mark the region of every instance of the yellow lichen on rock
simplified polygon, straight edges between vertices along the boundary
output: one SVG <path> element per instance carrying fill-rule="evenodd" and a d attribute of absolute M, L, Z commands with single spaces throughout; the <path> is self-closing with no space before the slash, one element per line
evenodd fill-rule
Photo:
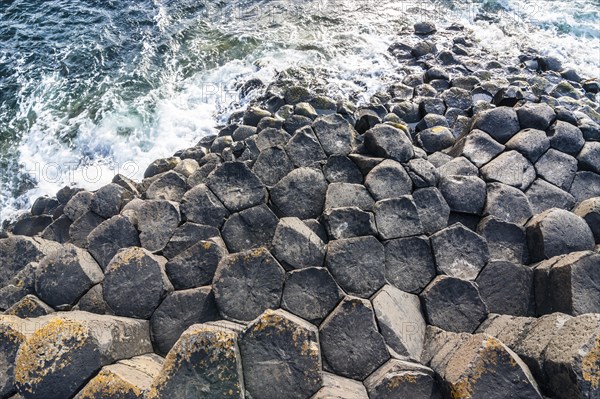
<path fill-rule="evenodd" d="M 594 343 L 589 351 L 582 359 L 582 376 L 584 380 L 590 384 L 592 389 L 597 390 L 600 386 L 600 335 L 598 335 Z"/>
<path fill-rule="evenodd" d="M 76 350 L 88 343 L 91 338 L 88 327 L 81 323 L 75 321 L 59 319 L 54 319 L 33 333 L 22 346 L 18 354 L 15 370 L 15 380 L 26 389 L 31 389 L 31 386 L 40 382 L 47 376 L 53 374 L 69 365 L 69 361 L 65 354 L 69 351 Z"/>

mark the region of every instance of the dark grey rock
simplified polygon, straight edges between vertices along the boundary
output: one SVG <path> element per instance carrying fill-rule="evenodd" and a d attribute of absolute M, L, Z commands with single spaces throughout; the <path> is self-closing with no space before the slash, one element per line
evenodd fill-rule
<path fill-rule="evenodd" d="M 485 334 L 477 334 L 466 338 L 456 346 L 448 356 L 447 360 L 440 366 L 436 367 L 435 371 L 442 376 L 448 392 L 468 392 L 458 397 L 479 397 L 493 399 L 499 399 L 509 397 L 520 398 L 543 399 L 537 385 L 528 368 L 518 356 L 497 339 Z"/>
<path fill-rule="evenodd" d="M 538 176 L 566 191 L 569 190 L 573 180 L 577 171 L 577 160 L 573 157 L 569 155 L 553 149 L 550 149 L 538 160 L 535 166 Z"/>
<path fill-rule="evenodd" d="M 578 251 L 592 250 L 595 244 L 592 232 L 584 219 L 568 211 L 560 209 L 553 208 L 533 217 L 526 225 L 527 233 L 527 240 L 532 263 L 545 259 L 560 255 Z"/>
<path fill-rule="evenodd" d="M 577 201 L 582 201 L 594 197 L 600 196 L 600 175 L 595 173 L 586 171 L 582 171 L 577 173 L 574 179 L 569 194 Z"/>
<path fill-rule="evenodd" d="M 533 214 L 531 206 L 528 198 L 521 190 L 501 183 L 491 183 L 487 185 L 487 197 L 483 215 L 486 216 L 490 215 L 507 222 L 523 225 L 530 219 Z"/>
<path fill-rule="evenodd" d="M 600 280 L 600 273 L 597 266 L 600 261 L 600 254 L 588 251 L 573 252 L 559 259 L 549 265 L 545 262 L 540 266 L 536 266 L 536 293 L 546 291 L 549 295 L 536 298 L 539 304 L 538 311 L 549 312 L 560 312 L 576 316 L 587 313 L 598 313 L 600 309 L 600 290 L 597 285 Z M 545 276 L 537 274 L 543 272 Z"/>
<path fill-rule="evenodd" d="M 271 201 L 278 211 L 284 216 L 297 217 L 301 219 L 318 218 L 323 210 L 328 184 L 322 172 L 316 169 L 310 168 L 299 168 L 291 172 L 276 185 L 271 190 Z"/>
<path fill-rule="evenodd" d="M 430 283 L 420 295 L 425 311 L 428 324 L 434 325 L 447 331 L 456 332 L 473 332 L 487 316 L 488 312 L 487 308 L 480 295 L 476 284 L 475 283 L 448 276 L 438 276 Z"/>
<path fill-rule="evenodd" d="M 284 218 L 280 219 L 275 231 L 272 244 L 273 248 L 273 254 L 282 265 L 292 268 L 298 269 L 311 266 L 322 266 L 325 255 L 325 245 L 318 235 L 313 232 L 304 222 L 297 218 Z"/>
<path fill-rule="evenodd" d="M 327 233 L 324 226 L 317 220 L 315 219 L 307 219 L 302 222 L 307 226 L 308 226 L 310 230 L 320 238 L 325 244 L 329 241 Z"/>
<path fill-rule="evenodd" d="M 486 201 L 486 185 L 483 180 L 475 176 L 469 176 L 450 175 L 441 177 L 438 188 L 452 211 L 474 214 L 481 214 Z"/>
<path fill-rule="evenodd" d="M 562 121 L 556 121 L 549 129 L 548 134 L 550 141 L 551 147 L 556 149 L 559 151 L 575 156 L 580 152 L 585 143 L 581 130 L 577 127 L 569 123 Z"/>
<path fill-rule="evenodd" d="M 257 132 L 257 128 L 252 126 L 244 125 L 239 125 L 232 134 L 232 138 L 236 141 L 242 141 L 256 134 Z"/>
<path fill-rule="evenodd" d="M 513 108 L 505 107 L 499 107 L 481 112 L 474 117 L 472 129 L 479 129 L 489 134 L 495 140 L 501 144 L 505 143 L 509 140 L 521 129 L 517 113 Z"/>
<path fill-rule="evenodd" d="M 85 214 L 90 211 L 92 199 L 94 194 L 88 191 L 80 191 L 72 196 L 66 204 L 63 211 L 66 216 L 73 221 L 77 220 L 79 218 Z"/>
<path fill-rule="evenodd" d="M 323 223 L 330 239 L 338 239 L 356 237 L 377 234 L 377 228 L 375 224 L 375 218 L 372 212 L 367 212 L 362 210 L 357 207 L 345 207 L 341 208 L 332 208 L 325 211 L 322 217 Z"/>
<path fill-rule="evenodd" d="M 322 383 L 321 368 L 322 370 L 318 331 L 315 326 L 283 310 L 268 310 L 252 323 L 240 334 L 239 343 L 243 364 L 245 388 L 249 396 L 256 398 L 271 399 L 279 399 L 283 397 L 291 399 L 302 399 L 309 398 L 321 388 Z"/>
<path fill-rule="evenodd" d="M 453 87 L 443 92 L 442 97 L 448 108 L 453 108 L 462 110 L 466 111 L 470 109 L 473 105 L 472 98 L 469 91 L 457 87 Z"/>
<path fill-rule="evenodd" d="M 242 162 L 225 162 L 219 166 L 208 176 L 206 185 L 219 199 L 228 210 L 232 212 L 237 212 L 260 204 L 266 201 L 267 195 L 267 191 L 265 187 L 258 177 Z"/>
<path fill-rule="evenodd" d="M 424 230 L 421 222 L 419 213 L 413 200 L 412 196 L 403 196 L 379 201 L 374 206 L 375 219 L 377 226 L 377 230 L 384 240 L 423 234 Z"/>
<path fill-rule="evenodd" d="M 144 319 L 149 319 L 165 297 L 173 288 L 166 275 L 165 270 L 166 259 L 152 254 L 144 249 L 135 247 L 120 250 L 115 256 L 107 267 L 103 287 L 103 295 L 106 302 L 116 315 Z"/>
<path fill-rule="evenodd" d="M 249 107 L 244 113 L 243 120 L 243 124 L 250 126 L 257 126 L 261 119 L 267 117 L 271 117 L 271 113 L 269 111 L 256 107 Z"/>
<path fill-rule="evenodd" d="M 419 158 L 415 159 L 411 159 L 406 165 L 406 169 L 412 181 L 415 188 L 432 187 L 438 186 L 439 174 L 434 165 L 427 160 Z"/>
<path fill-rule="evenodd" d="M 240 252 L 246 250 L 270 245 L 274 235 L 279 220 L 266 204 L 261 205 L 246 209 L 229 217 L 222 228 L 222 236 L 230 252 Z"/>
<path fill-rule="evenodd" d="M 284 126 L 284 130 L 290 134 L 294 134 L 297 130 L 311 125 L 314 122 L 309 118 L 304 116 L 298 115 L 292 115 L 285 119 Z"/>
<path fill-rule="evenodd" d="M 529 200 L 534 214 L 539 214 L 551 208 L 558 208 L 567 210 L 572 209 L 576 202 L 575 198 L 569 193 L 549 183 L 542 179 L 538 178 L 532 184 L 525 193 Z"/>
<path fill-rule="evenodd" d="M 350 297 L 346 297 L 327 318 L 319 328 L 321 348 L 324 360 L 330 369 L 338 375 L 359 380 L 363 380 L 390 358 L 384 339 L 378 331 L 372 306 L 368 300 Z"/>
<path fill-rule="evenodd" d="M 509 150 L 513 150 L 517 151 L 526 157 L 530 162 L 535 163 L 550 147 L 550 140 L 545 131 L 528 128 L 521 131 L 510 139 L 506 144 L 506 148 Z"/>
<path fill-rule="evenodd" d="M 46 215 L 32 216 L 34 215 L 27 215 L 22 217 L 16 222 L 11 226 L 12 234 L 17 235 L 28 236 L 32 237 L 38 235 L 48 227 L 53 221 L 52 216 Z"/>
<path fill-rule="evenodd" d="M 554 110 L 548 105 L 544 103 L 533 103 L 527 102 L 516 109 L 520 124 L 523 129 L 532 128 L 530 129 L 547 130 L 556 117 Z"/>
<path fill-rule="evenodd" d="M 168 276 L 173 285 L 176 290 L 196 288 L 211 284 L 218 265 L 221 260 L 227 253 L 224 247 L 213 241 L 207 240 L 203 240 L 197 242 L 174 257 L 166 264 L 165 268 Z"/>
<path fill-rule="evenodd" d="M 597 123 L 587 119 L 579 120 L 578 128 L 581 130 L 585 140 L 588 141 L 600 141 L 600 125 Z"/>
<path fill-rule="evenodd" d="M 88 243 L 87 239 L 90 233 L 98 226 L 106 220 L 101 217 L 90 211 L 88 211 L 80 217 L 73 222 L 69 228 L 69 242 L 83 248 L 87 247 Z"/>
<path fill-rule="evenodd" d="M 599 197 L 586 200 L 577 205 L 577 206 L 573 211 L 576 215 L 582 217 L 586 222 L 590 228 L 595 238 L 596 244 L 600 244 L 600 197 Z"/>
<path fill-rule="evenodd" d="M 475 281 L 478 285 L 480 294 L 487 306 L 489 311 L 493 313 L 521 316 L 535 316 L 535 305 L 533 285 L 533 269 L 522 265 L 509 262 L 499 261 L 501 262 L 490 262 L 481 272 Z"/>
<path fill-rule="evenodd" d="M 432 234 L 446 227 L 448 223 L 448 219 L 450 214 L 450 208 L 440 191 L 434 187 L 415 190 L 413 193 L 413 200 L 415 203 L 425 233 Z"/>
<path fill-rule="evenodd" d="M 110 261 L 120 249 L 124 248 L 140 246 L 140 243 L 137 230 L 128 218 L 124 216 L 117 215 L 99 225 L 89 234 L 87 247 L 90 253 L 98 263 L 103 270 L 105 270 Z"/>
<path fill-rule="evenodd" d="M 294 169 L 293 165 L 285 151 L 282 147 L 272 147 L 262 150 L 252 168 L 253 171 L 265 186 L 272 186 L 274 185 L 291 171 Z"/>
<path fill-rule="evenodd" d="M 310 399 L 369 399 L 366 389 L 362 382 L 338 376 L 334 374 L 323 372 L 323 387 Z"/>
<path fill-rule="evenodd" d="M 380 200 L 392 198 L 403 195 L 411 194 L 413 184 L 409 175 L 401 164 L 393 160 L 384 160 L 371 170 L 365 179 L 365 185 L 375 200 Z"/>
<path fill-rule="evenodd" d="M 148 399 L 171 398 L 183 398 L 197 393 L 209 391 L 214 399 L 244 399 L 244 393 L 242 363 L 237 341 L 242 326 L 233 323 L 220 321 L 193 325 L 186 330 L 175 344 L 165 359 L 165 364 L 153 380 Z"/>
<path fill-rule="evenodd" d="M 404 292 L 390 285 L 385 285 L 372 299 L 373 306 L 380 329 L 386 343 L 397 355 L 403 356 L 420 361 L 423 350 L 425 338 L 426 323 L 421 308 L 419 296 Z"/>
<path fill-rule="evenodd" d="M 354 150 L 357 133 L 353 127 L 339 114 L 332 114 L 317 118 L 312 125 L 314 132 L 324 151 L 328 155 L 347 155 Z"/>
<path fill-rule="evenodd" d="M 414 24 L 414 28 L 415 34 L 422 35 L 426 35 L 434 33 L 437 31 L 435 24 L 431 22 L 419 22 Z"/>
<path fill-rule="evenodd" d="M 97 284 L 90 289 L 82 296 L 77 304 L 73 309 L 102 315 L 113 315 L 114 313 L 110 308 L 104 299 L 103 295 L 103 291 L 102 284 Z"/>
<path fill-rule="evenodd" d="M 141 246 L 152 252 L 162 251 L 169 241 L 174 232 L 179 225 L 181 220 L 179 209 L 180 204 L 162 200 L 150 200 L 143 203 L 140 207 L 137 214 L 138 223 L 137 226 L 140 233 L 139 237 Z"/>
<path fill-rule="evenodd" d="M 220 244 L 224 244 L 221 239 L 219 230 L 215 227 L 187 222 L 176 229 L 168 243 L 165 247 L 162 253 L 167 259 L 172 259 L 184 251 L 198 243 L 200 241 L 212 240 Z"/>
<path fill-rule="evenodd" d="M 366 379 L 364 383 L 372 399 L 388 399 L 401 398 L 430 399 L 438 397 L 439 391 L 434 371 L 417 363 L 412 363 L 402 360 L 392 359 L 382 366 Z"/>
<path fill-rule="evenodd" d="M 529 264 L 529 253 L 526 240 L 525 229 L 519 225 L 498 219 L 493 216 L 489 216 L 481 220 L 477 228 L 477 232 L 487 241 L 491 260 L 497 260 L 513 262 L 519 264 Z"/>
<path fill-rule="evenodd" d="M 325 210 L 334 208 L 349 207 L 357 207 L 365 211 L 372 211 L 374 203 L 373 199 L 365 187 L 359 184 L 341 183 L 333 183 L 328 186 L 325 204 Z"/>
<path fill-rule="evenodd" d="M 220 201 L 205 184 L 199 184 L 187 192 L 183 197 L 181 207 L 181 212 L 186 221 L 217 227 L 220 227 L 229 215 L 229 212 Z"/>
<path fill-rule="evenodd" d="M 199 288 L 173 292 L 167 295 L 158 308 L 154 312 L 150 321 L 151 335 L 155 352 L 165 357 L 183 333 L 191 326 L 198 323 L 202 323 L 215 320 L 219 317 L 211 287 L 201 287 Z"/>
<path fill-rule="evenodd" d="M 567 320 L 561 331 L 549 343 L 545 351 L 545 371 L 548 378 L 550 391 L 556 398 L 596 398 L 600 392 L 600 387 L 597 382 L 598 346 L 600 339 L 600 316 L 596 314 L 589 314 Z"/>
<path fill-rule="evenodd" d="M 381 124 L 370 130 L 364 134 L 364 140 L 366 147 L 373 155 L 392 159 L 401 162 L 406 162 L 414 156 L 414 151 L 411 141 L 403 131 L 387 124 Z"/>
<path fill-rule="evenodd" d="M 464 157 L 460 156 L 449 161 L 438 167 L 438 171 L 441 177 L 444 176 L 468 176 L 479 177 L 479 171 L 477 167 L 472 163 Z"/>
<path fill-rule="evenodd" d="M 9 308 L 27 295 L 31 294 L 35 294 L 35 276 L 38 265 L 38 262 L 31 262 L 21 267 L 14 274 L 10 274 L 6 277 L 3 277 L 2 286 L 0 289 L 0 309 L 4 310 Z M 13 271 L 4 269 L 4 273 L 8 272 L 10 273 Z M 22 252 L 23 256 L 28 256 L 27 252 Z M 19 263 L 17 262 L 12 262 L 13 267 Z M 5 240 L 2 245 L 6 249 L 6 244 Z M 44 256 L 43 252 L 40 257 L 40 258 Z M 60 251 L 60 248 L 55 249 Z"/>
<path fill-rule="evenodd" d="M 455 142 L 455 138 L 451 131 L 447 127 L 441 126 L 437 126 L 429 129 L 421 130 L 417 135 L 417 141 L 422 148 L 428 153 L 432 153 L 443 150 L 452 146 Z"/>
<path fill-rule="evenodd" d="M 461 155 L 470 160 L 475 166 L 480 167 L 484 165 L 490 161 L 503 151 L 504 151 L 505 147 L 497 142 L 488 134 L 480 130 L 473 130 L 456 143 L 449 152 L 449 154 L 456 157 Z"/>
<path fill-rule="evenodd" d="M 167 158 L 164 158 L 153 161 L 147 168 L 144 174 L 144 178 L 149 178 L 166 172 L 176 167 L 179 163 L 181 161 L 179 157 L 171 157 Z"/>
<path fill-rule="evenodd" d="M 407 123 L 414 123 L 419 122 L 420 118 L 418 105 L 411 101 L 403 101 L 393 106 L 392 112 L 400 118 Z"/>
<path fill-rule="evenodd" d="M 308 166 L 316 162 L 326 159 L 327 157 L 313 130 L 310 126 L 306 126 L 295 131 L 295 132 L 284 148 L 295 167 L 303 167 Z"/>
<path fill-rule="evenodd" d="M 269 148 L 277 146 L 282 148 L 290 140 L 291 136 L 286 131 L 281 129 L 268 128 L 261 131 L 255 138 L 255 142 L 258 149 L 261 152 Z"/>
<path fill-rule="evenodd" d="M 4 312 L 5 315 L 11 315 L 16 316 L 22 318 L 35 318 L 47 315 L 53 313 L 54 309 L 49 306 L 42 301 L 34 295 L 27 295 L 17 302 Z"/>
<path fill-rule="evenodd" d="M 284 287 L 281 305 L 282 308 L 316 325 L 320 324 L 339 302 L 344 295 L 329 272 L 326 268 L 314 267 L 310 267 L 299 270 L 295 270 L 287 274 Z"/>
<path fill-rule="evenodd" d="M 579 167 L 584 170 L 590 171 L 596 173 L 600 173 L 600 142 L 587 142 L 583 147 L 581 151 L 577 157 L 579 163 Z"/>
<path fill-rule="evenodd" d="M 363 180 L 363 176 L 360 170 L 352 160 L 345 156 L 341 155 L 334 155 L 329 157 L 323 169 L 324 174 L 329 183 L 345 183 L 362 184 Z"/>
<path fill-rule="evenodd" d="M 435 263 L 429 240 L 426 236 L 396 239 L 388 241 L 384 244 L 385 256 L 385 275 L 387 280 L 397 288 L 403 291 L 418 294 L 436 276 L 436 272 Z"/>
<path fill-rule="evenodd" d="M 17 390 L 21 392 L 28 398 L 62 399 L 74 397 L 79 389 L 100 370 L 103 366 L 151 352 L 152 348 L 149 337 L 148 322 L 103 315 L 95 315 L 83 312 L 65 312 L 54 315 L 45 323 L 36 323 L 35 332 L 22 346 L 16 360 L 15 375 Z M 58 355 L 48 355 L 54 352 Z"/>
<path fill-rule="evenodd" d="M 101 188 L 95 192 L 92 198 L 90 206 L 90 210 L 99 215 L 107 219 L 118 214 L 121 210 L 123 206 L 133 198 L 133 194 L 129 191 L 117 184 L 111 183 Z"/>
<path fill-rule="evenodd" d="M 180 202 L 187 189 L 187 180 L 185 176 L 174 171 L 170 171 L 157 176 L 146 190 L 146 199 L 159 199 L 176 202 Z"/>
<path fill-rule="evenodd" d="M 285 272 L 272 255 L 264 248 L 253 250 L 226 256 L 221 262 L 218 267 L 213 280 L 213 289 L 218 308 L 222 316 L 229 319 L 244 321 L 248 321 L 257 317 L 268 308 L 275 309 L 279 307 L 282 294 Z"/>
<path fill-rule="evenodd" d="M 349 294 L 367 298 L 371 296 L 385 284 L 385 255 L 383 246 L 375 237 L 369 236 L 337 240 L 329 242 L 327 250 L 326 261 L 327 267 L 341 288 L 345 290 Z"/>
<path fill-rule="evenodd" d="M 431 129 L 437 127 L 443 127 L 450 128 L 448 121 L 444 116 L 430 113 L 424 116 L 415 127 L 415 131 L 418 132 L 428 129 Z"/>
<path fill-rule="evenodd" d="M 44 239 L 54 241 L 60 243 L 66 243 L 69 239 L 69 230 L 72 222 L 66 215 L 62 215 L 57 219 L 52 222 L 49 226 L 44 229 L 40 236 Z"/>
<path fill-rule="evenodd" d="M 490 255 L 486 240 L 479 235 L 459 224 L 455 224 L 447 228 L 438 232 L 431 236 L 431 244 L 439 272 L 450 276 L 467 280 L 474 280 L 485 265 L 489 259 Z"/>
<path fill-rule="evenodd" d="M 101 282 L 104 277 L 102 270 L 89 253 L 71 244 L 66 244 L 63 248 L 41 259 L 35 275 L 35 292 L 40 299 L 49 305 L 55 307 L 62 305 L 74 305 L 86 291 L 96 284 Z"/>
<path fill-rule="evenodd" d="M 488 181 L 495 181 L 509 185 L 518 188 L 522 190 L 526 190 L 536 178 L 536 172 L 534 166 L 522 155 L 515 151 L 509 151 L 501 154 L 493 160 L 481 168 L 482 177 Z"/>

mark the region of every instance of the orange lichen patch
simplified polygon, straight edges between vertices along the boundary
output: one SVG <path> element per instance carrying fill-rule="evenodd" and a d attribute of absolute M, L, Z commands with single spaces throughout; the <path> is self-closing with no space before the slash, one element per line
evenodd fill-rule
<path fill-rule="evenodd" d="M 583 356 L 581 364 L 583 381 L 590 383 L 592 389 L 597 390 L 600 386 L 600 335 L 598 335 L 594 343 L 588 353 L 584 356 Z"/>
<path fill-rule="evenodd" d="M 78 397 L 78 399 L 94 399 L 98 397 L 109 397 L 112 399 L 119 399 L 129 397 L 133 395 L 142 399 L 145 393 L 138 387 L 124 380 L 117 375 L 107 370 L 102 370 L 95 378 L 91 380 L 81 392 Z"/>
<path fill-rule="evenodd" d="M 31 389 L 31 386 L 40 382 L 47 376 L 56 373 L 69 365 L 69 356 L 64 356 L 69 352 L 79 349 L 88 343 L 92 339 L 88 327 L 81 323 L 75 321 L 59 319 L 54 319 L 36 331 L 32 335 L 22 346 L 17 359 L 15 370 L 15 380 L 26 389 Z"/>
<path fill-rule="evenodd" d="M 131 265 L 135 266 L 139 269 L 141 269 L 145 266 L 145 262 L 142 260 L 148 255 L 142 248 L 136 247 L 131 247 L 124 251 L 119 252 L 111 262 L 109 267 L 110 271 L 114 271 L 118 270 L 122 267 L 127 265 Z"/>
<path fill-rule="evenodd" d="M 165 358 L 162 370 L 155 379 L 148 394 L 149 399 L 161 397 L 160 393 L 168 383 L 171 378 L 181 369 L 192 363 L 194 368 L 207 370 L 207 374 L 214 374 L 221 381 L 226 381 L 232 379 L 234 375 L 230 370 L 237 361 L 237 333 L 226 328 L 206 325 L 195 325 L 186 330 Z M 232 396 L 240 394 L 241 386 L 231 391 Z M 195 354 L 202 354 L 203 358 L 191 358 Z"/>
<path fill-rule="evenodd" d="M 507 354 L 501 342 L 494 338 L 490 337 L 485 337 L 473 360 L 473 364 L 469 368 L 469 373 L 463 376 L 455 382 L 450 385 L 450 392 L 452 399 L 466 399 L 472 397 L 474 387 L 478 380 L 486 373 L 494 373 L 495 367 L 499 362 L 507 360 Z M 517 363 L 509 362 L 514 368 Z"/>
<path fill-rule="evenodd" d="M 407 372 L 396 373 L 388 377 L 386 384 L 387 388 L 393 391 L 406 384 L 417 384 L 417 376 L 413 373 L 406 371 Z"/>

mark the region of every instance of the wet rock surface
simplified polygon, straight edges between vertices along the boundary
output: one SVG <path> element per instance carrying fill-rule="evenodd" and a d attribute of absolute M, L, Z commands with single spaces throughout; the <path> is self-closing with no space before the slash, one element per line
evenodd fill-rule
<path fill-rule="evenodd" d="M 549 57 L 532 57 L 539 70 L 507 60 L 481 60 L 467 31 L 420 22 L 389 50 L 407 66 L 406 78 L 361 104 L 334 100 L 304 82 L 278 80 L 214 137 L 203 138 L 198 145 L 152 163 L 139 183 L 120 175 L 95 192 L 66 187 L 55 196 L 38 198 L 30 211 L 6 226 L 0 244 L 0 398 L 37 399 L 172 399 L 213 398 L 266 399 L 517 398 L 588 399 L 600 397 L 600 225 L 599 106 L 592 90 L 596 81 L 583 81 Z"/>

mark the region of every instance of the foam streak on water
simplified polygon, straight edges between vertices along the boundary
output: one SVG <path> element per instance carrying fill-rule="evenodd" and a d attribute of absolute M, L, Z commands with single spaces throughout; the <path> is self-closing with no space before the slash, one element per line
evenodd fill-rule
<path fill-rule="evenodd" d="M 563 11 L 570 2 L 561 1 L 533 3 L 523 0 L 464 2 L 416 2 L 384 0 L 248 1 L 229 2 L 189 0 L 47 0 L 10 0 L 0 3 L 0 107 L 0 220 L 30 205 L 31 199 L 43 194 L 53 195 L 65 183 L 92 189 L 108 183 L 117 172 L 139 179 L 148 163 L 194 144 L 201 137 L 215 132 L 215 126 L 224 122 L 231 112 L 245 106 L 251 98 L 240 99 L 238 89 L 245 80 L 255 76 L 268 84 L 277 73 L 292 67 L 309 69 L 313 79 L 325 81 L 330 95 L 366 101 L 382 87 L 403 77 L 399 63 L 386 52 L 400 29 L 422 19 L 434 19 L 437 23 L 460 22 L 471 26 L 487 48 L 514 57 L 527 44 L 565 57 L 584 74 L 598 74 L 600 55 L 597 0 L 575 0 L 576 6 Z M 541 18 L 531 19 L 531 5 L 544 10 L 532 13 Z M 480 19 L 482 15 L 496 17 L 493 21 Z"/>

